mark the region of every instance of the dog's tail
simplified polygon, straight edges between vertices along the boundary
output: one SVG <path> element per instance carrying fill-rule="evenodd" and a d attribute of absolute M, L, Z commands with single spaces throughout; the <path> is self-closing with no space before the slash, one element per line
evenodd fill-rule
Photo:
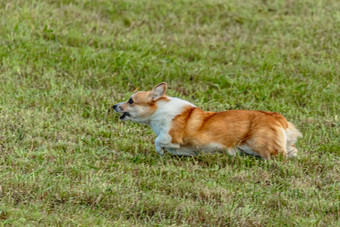
<path fill-rule="evenodd" d="M 302 137 L 302 135 L 300 131 L 290 122 L 288 122 L 288 127 L 286 128 L 287 142 L 287 151 L 288 157 L 296 156 L 297 154 L 298 149 L 295 146 L 296 141 L 297 143 L 298 138 Z"/>

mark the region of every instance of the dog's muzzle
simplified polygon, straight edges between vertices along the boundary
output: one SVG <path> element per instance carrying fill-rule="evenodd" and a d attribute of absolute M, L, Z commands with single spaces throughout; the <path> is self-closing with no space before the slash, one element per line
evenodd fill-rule
<path fill-rule="evenodd" d="M 127 112 L 121 112 L 122 109 L 121 109 L 119 105 L 115 104 L 117 105 L 113 105 L 112 108 L 113 108 L 115 112 L 122 113 L 122 115 L 120 117 L 121 120 L 125 119 L 125 117 L 127 117 L 132 116 Z"/>
<path fill-rule="evenodd" d="M 120 117 L 121 121 L 122 120 L 126 117 L 132 116 L 127 112 L 123 112 L 123 113 Z"/>

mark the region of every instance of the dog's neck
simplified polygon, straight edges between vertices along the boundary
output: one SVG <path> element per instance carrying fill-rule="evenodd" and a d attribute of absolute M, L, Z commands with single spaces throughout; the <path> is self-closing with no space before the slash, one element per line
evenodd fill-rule
<path fill-rule="evenodd" d="M 182 113 L 182 112 L 186 106 L 195 106 L 191 103 L 187 101 L 178 98 L 168 97 L 169 101 L 159 101 L 155 104 L 157 104 L 157 109 L 155 113 L 151 116 L 149 121 L 145 123 L 147 123 L 153 129 L 157 136 L 161 133 L 168 133 L 170 129 L 172 120 L 177 116 Z"/>

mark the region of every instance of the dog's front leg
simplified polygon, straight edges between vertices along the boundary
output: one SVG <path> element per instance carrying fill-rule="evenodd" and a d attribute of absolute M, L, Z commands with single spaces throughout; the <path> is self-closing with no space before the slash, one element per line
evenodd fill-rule
<path fill-rule="evenodd" d="M 171 143 L 171 137 L 168 135 L 160 134 L 155 140 L 155 146 L 156 150 L 160 155 L 164 155 L 164 148 L 171 148 L 175 149 L 180 148 L 180 146 L 179 144 L 175 144 Z"/>
<path fill-rule="evenodd" d="M 164 136 L 160 134 L 155 140 L 155 147 L 158 154 L 163 155 L 164 155 L 164 146 L 165 148 L 164 144 L 167 142 L 165 137 Z"/>
<path fill-rule="evenodd" d="M 157 141 L 158 136 L 155 141 L 155 147 L 158 154 L 163 156 L 164 154 L 164 150 L 160 142 Z"/>

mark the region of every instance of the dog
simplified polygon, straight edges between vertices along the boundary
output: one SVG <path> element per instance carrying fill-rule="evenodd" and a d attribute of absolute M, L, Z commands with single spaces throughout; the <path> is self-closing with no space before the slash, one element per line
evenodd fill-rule
<path fill-rule="evenodd" d="M 157 135 L 155 142 L 155 148 L 159 155 L 163 155 L 165 150 L 175 155 L 188 156 L 196 155 L 200 152 L 211 152 L 225 150 L 231 155 L 236 155 L 239 151 L 269 160 L 274 158 L 280 154 L 286 157 L 290 157 L 297 156 L 298 151 L 295 144 L 302 135 L 299 131 L 292 123 L 287 121 L 281 114 L 274 112 L 247 110 L 232 110 L 217 112 L 204 111 L 190 102 L 177 98 L 166 96 L 167 84 L 163 82 L 154 87 L 151 91 L 140 91 L 135 93 L 127 101 L 113 105 L 114 111 L 121 114 L 120 120 L 128 120 L 149 125 Z"/>

